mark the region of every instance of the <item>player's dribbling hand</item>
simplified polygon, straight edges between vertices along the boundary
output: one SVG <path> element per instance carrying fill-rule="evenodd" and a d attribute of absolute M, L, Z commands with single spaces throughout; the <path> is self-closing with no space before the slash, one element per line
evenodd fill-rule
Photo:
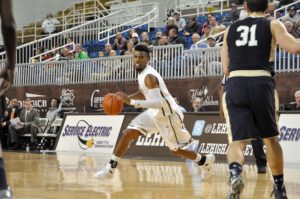
<path fill-rule="evenodd" d="M 0 96 L 4 95 L 4 93 L 6 93 L 11 86 L 13 82 L 14 78 L 14 71 L 9 69 L 6 69 L 6 67 L 0 75 Z"/>
<path fill-rule="evenodd" d="M 121 91 L 117 92 L 116 93 L 117 98 L 123 101 L 124 103 L 129 104 L 130 104 L 130 97 L 129 99 L 128 95 Z"/>

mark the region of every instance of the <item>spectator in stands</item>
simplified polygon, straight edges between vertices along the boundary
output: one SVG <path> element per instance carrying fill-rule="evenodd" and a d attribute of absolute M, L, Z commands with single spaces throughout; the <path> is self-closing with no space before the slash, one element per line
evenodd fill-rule
<path fill-rule="evenodd" d="M 201 100 L 202 101 L 200 97 L 195 97 L 192 102 L 192 104 L 193 110 L 190 112 L 203 112 L 207 110 L 202 106 L 201 102 L 202 104 Z"/>
<path fill-rule="evenodd" d="M 9 130 L 10 120 L 15 118 L 20 117 L 21 110 L 22 110 L 18 104 L 18 103 L 17 99 L 13 98 L 15 99 L 10 100 L 9 106 L 6 109 L 4 113 L 4 117 L 1 121 L 0 131 L 0 135 L 1 143 L 2 147 L 7 147 L 10 143 L 9 134 Z"/>
<path fill-rule="evenodd" d="M 149 39 L 149 35 L 148 32 L 142 32 L 141 37 L 141 39 L 140 44 L 147 45 L 145 46 L 149 47 L 153 44 L 152 43 Z"/>
<path fill-rule="evenodd" d="M 296 38 L 298 38 L 298 35 L 295 31 L 293 22 L 288 20 L 289 21 L 285 21 L 284 24 L 286 28 L 288 33 L 289 33 Z"/>
<path fill-rule="evenodd" d="M 129 39 L 132 39 L 133 34 L 137 32 L 136 31 L 135 29 L 130 29 L 129 34 Z"/>
<path fill-rule="evenodd" d="M 184 18 L 181 18 L 181 13 L 179 11 L 175 11 L 174 14 L 175 24 L 178 28 L 178 32 L 184 31 L 182 30 L 185 28 L 186 24 L 186 22 Z"/>
<path fill-rule="evenodd" d="M 138 45 L 140 41 L 139 40 L 139 35 L 137 33 L 133 33 L 132 36 L 131 41 L 133 42 L 134 46 Z"/>
<path fill-rule="evenodd" d="M 201 33 L 205 32 L 204 31 L 204 27 L 210 24 L 211 19 L 213 15 L 212 14 L 208 14 L 207 17 L 207 18 L 203 25 Z"/>
<path fill-rule="evenodd" d="M 57 98 L 52 98 L 51 100 L 49 109 L 47 113 L 46 112 L 46 117 L 48 120 L 48 126 L 51 126 L 56 119 L 56 118 L 60 117 L 59 112 L 61 111 L 62 103 L 61 104 Z M 56 133 L 56 128 L 51 127 L 47 129 L 46 128 L 45 132 L 50 133 Z"/>
<path fill-rule="evenodd" d="M 201 40 L 208 38 L 210 36 L 210 32 L 211 30 L 209 25 L 204 25 L 203 30 L 203 35 L 201 36 Z"/>
<path fill-rule="evenodd" d="M 46 18 L 43 22 L 42 24 L 43 34 L 51 34 L 57 32 L 57 28 L 56 25 L 61 23 L 55 18 L 54 18 L 53 14 L 49 13 Z"/>
<path fill-rule="evenodd" d="M 274 3 L 268 3 L 268 7 L 266 11 L 266 13 L 267 17 L 271 20 L 272 18 L 273 20 L 274 12 L 276 8 Z M 278 11 L 277 13 L 279 13 Z"/>
<path fill-rule="evenodd" d="M 238 20 L 239 18 L 239 13 L 237 7 L 238 6 L 234 3 L 233 2 L 230 6 L 231 9 L 230 14 L 230 15 L 226 21 L 230 23 L 232 23 Z"/>
<path fill-rule="evenodd" d="M 239 20 L 240 20 L 244 19 L 248 17 L 248 12 L 247 3 L 245 0 L 243 3 L 243 10 L 241 10 L 239 16 Z"/>
<path fill-rule="evenodd" d="M 207 39 L 207 43 L 210 48 L 217 46 L 216 45 L 216 41 L 215 37 L 211 36 L 210 35 Z"/>
<path fill-rule="evenodd" d="M 80 60 L 87 59 L 89 58 L 87 53 L 86 52 L 82 50 L 82 48 L 80 44 L 76 44 L 75 51 L 76 52 L 75 55 L 75 60 Z"/>
<path fill-rule="evenodd" d="M 160 46 L 167 45 L 168 45 L 168 39 L 166 35 L 164 35 L 160 38 L 159 43 Z"/>
<path fill-rule="evenodd" d="M 168 44 L 172 45 L 177 44 L 183 44 L 184 46 L 184 39 L 178 36 L 178 34 L 177 29 L 173 28 L 174 29 L 170 29 L 169 32 L 169 39 Z"/>
<path fill-rule="evenodd" d="M 69 60 L 69 50 L 66 46 L 65 48 L 63 48 L 61 53 L 59 53 L 59 57 L 58 54 L 57 57 L 55 59 L 58 57 L 58 60 L 60 61 L 64 61 Z"/>
<path fill-rule="evenodd" d="M 67 44 L 69 45 L 66 46 L 70 52 L 74 52 L 76 47 L 76 46 L 72 38 L 73 37 L 68 37 L 67 40 Z"/>
<path fill-rule="evenodd" d="M 113 50 L 111 45 L 110 43 L 106 43 L 105 46 L 105 48 L 103 52 L 101 50 L 99 53 L 99 57 L 106 57 L 115 56 L 116 54 L 115 50 Z"/>
<path fill-rule="evenodd" d="M 190 16 L 188 21 L 188 25 L 186 29 L 185 30 L 184 35 L 186 36 L 190 36 L 194 33 L 196 33 L 200 34 L 202 29 L 202 25 L 196 21 L 196 16 Z"/>
<path fill-rule="evenodd" d="M 284 22 L 289 20 L 293 22 L 294 23 L 295 23 L 299 20 L 300 16 L 298 15 L 296 10 L 296 6 L 290 6 L 288 9 L 288 15 L 282 18 L 284 19 L 282 19 Z"/>
<path fill-rule="evenodd" d="M 174 28 L 177 30 L 178 33 L 178 27 L 175 25 L 175 21 L 174 17 L 169 17 L 167 23 L 166 28 L 165 26 L 165 31 L 167 32 L 163 32 L 167 35 L 165 36 L 170 36 L 168 35 L 170 30 Z"/>
<path fill-rule="evenodd" d="M 192 41 L 193 43 L 190 47 L 190 49 L 203 48 L 208 48 L 208 45 L 204 42 L 198 43 L 196 48 L 196 43 L 200 41 L 200 35 L 198 33 L 194 33 L 192 36 Z"/>
<path fill-rule="evenodd" d="M 297 38 L 300 38 L 300 20 L 299 18 L 295 25 L 295 29 L 294 27 L 295 32 L 297 35 L 296 39 Z"/>
<path fill-rule="evenodd" d="M 127 40 L 123 37 L 121 32 L 117 32 L 116 34 L 116 38 L 115 38 L 113 46 L 112 44 L 112 49 L 116 51 L 118 53 L 116 54 L 123 55 L 124 55 L 124 53 L 127 49 Z"/>
<path fill-rule="evenodd" d="M 30 99 L 26 99 L 24 102 L 24 108 L 21 112 L 19 117 L 20 121 L 16 123 L 17 124 L 13 123 L 9 126 L 9 130 L 11 137 L 11 141 L 12 149 L 16 149 L 18 146 L 18 136 L 24 134 L 31 134 L 31 139 L 30 137 L 31 144 L 34 148 L 36 146 L 36 142 L 35 140 L 38 129 L 37 127 L 40 116 L 40 114 L 38 110 L 32 107 L 32 104 Z"/>
<path fill-rule="evenodd" d="M 212 35 L 214 35 L 221 32 L 225 30 L 227 28 L 223 25 L 218 23 L 216 19 L 216 17 L 212 16 L 210 23 L 211 30 L 210 33 Z"/>
<path fill-rule="evenodd" d="M 125 51 L 124 55 L 129 55 L 133 54 L 134 49 L 134 45 L 132 41 L 129 41 L 127 44 L 127 51 Z"/>
<path fill-rule="evenodd" d="M 163 35 L 161 31 L 157 31 L 156 34 L 156 38 L 153 42 L 154 47 L 155 46 L 158 46 L 159 45 L 159 41 L 162 36 Z"/>

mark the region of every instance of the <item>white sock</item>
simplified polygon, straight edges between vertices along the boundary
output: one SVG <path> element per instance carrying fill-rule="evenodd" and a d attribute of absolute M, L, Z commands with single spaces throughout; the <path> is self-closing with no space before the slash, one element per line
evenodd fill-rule
<path fill-rule="evenodd" d="M 118 157 L 113 154 L 111 158 L 112 160 L 118 162 L 120 158 L 121 157 Z"/>
<path fill-rule="evenodd" d="M 198 153 L 197 152 L 197 156 L 195 160 L 193 161 L 195 162 L 199 162 L 201 160 L 202 156 Z"/>

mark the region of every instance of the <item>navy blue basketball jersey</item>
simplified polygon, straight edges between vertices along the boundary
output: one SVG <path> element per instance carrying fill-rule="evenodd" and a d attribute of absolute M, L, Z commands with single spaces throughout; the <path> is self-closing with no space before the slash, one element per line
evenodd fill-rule
<path fill-rule="evenodd" d="M 254 18 L 248 17 L 248 18 L 238 21 L 232 24 L 229 28 L 227 39 L 228 48 L 229 54 L 229 71 L 242 70 L 265 70 L 270 71 L 273 75 L 274 69 L 273 63 L 269 62 L 272 44 L 271 21 L 263 17 L 259 18 Z"/>

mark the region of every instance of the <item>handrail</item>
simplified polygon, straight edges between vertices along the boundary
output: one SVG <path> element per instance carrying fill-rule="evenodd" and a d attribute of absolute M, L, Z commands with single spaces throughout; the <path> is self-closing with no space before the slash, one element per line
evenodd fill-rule
<path fill-rule="evenodd" d="M 144 18 L 147 18 L 151 16 L 151 14 L 156 13 L 157 8 L 154 8 L 145 15 L 134 19 L 129 21 L 123 22 L 125 23 L 120 24 L 117 26 L 110 28 L 107 29 L 98 33 L 98 40 L 101 41 L 107 40 L 115 36 L 115 34 L 110 35 L 110 34 L 107 35 L 107 37 L 103 38 L 100 37 L 105 33 L 110 33 L 113 30 L 117 29 L 118 27 L 122 27 L 128 25 L 128 24 L 132 24 L 133 22 L 138 21 Z M 148 19 L 148 21 L 141 23 L 132 27 L 133 28 L 139 27 L 143 25 L 148 24 L 153 20 L 155 20 L 158 16 L 156 15 L 152 18 Z M 122 33 L 127 31 L 130 29 L 126 29 L 126 30 L 121 31 Z"/>
<path fill-rule="evenodd" d="M 224 35 L 225 31 L 221 31 L 223 32 L 216 33 L 218 34 L 210 35 L 210 37 L 214 37 L 214 38 L 218 37 L 222 35 Z M 201 40 L 197 42 L 196 41 L 195 48 L 198 48 L 198 44 L 201 43 L 208 41 L 207 40 L 207 38 Z"/>

